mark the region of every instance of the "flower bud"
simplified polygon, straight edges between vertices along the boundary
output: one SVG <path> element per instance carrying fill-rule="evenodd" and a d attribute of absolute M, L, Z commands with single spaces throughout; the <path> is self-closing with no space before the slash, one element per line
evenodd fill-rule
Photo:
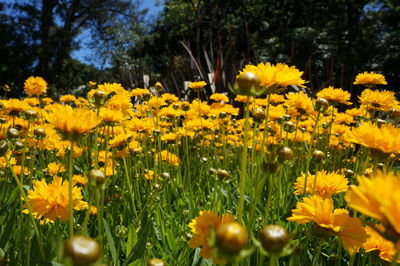
<path fill-rule="evenodd" d="M 264 110 L 259 108 L 255 108 L 252 112 L 252 117 L 255 122 L 260 123 L 264 120 L 266 116 Z"/>
<path fill-rule="evenodd" d="M 44 129 L 42 128 L 38 128 L 34 129 L 34 135 L 36 139 L 41 140 L 45 138 L 46 137 L 46 133 Z"/>
<path fill-rule="evenodd" d="M 100 106 L 104 105 L 105 101 L 107 97 L 107 95 L 104 91 L 100 90 L 96 91 L 93 95 L 93 99 L 94 97 L 95 102 L 94 102 L 96 106 Z"/>
<path fill-rule="evenodd" d="M 147 262 L 147 266 L 165 266 L 167 265 L 164 260 L 157 258 L 151 258 L 153 259 L 149 259 Z"/>
<path fill-rule="evenodd" d="M 314 110 L 318 112 L 324 112 L 328 109 L 329 105 L 329 102 L 325 99 L 323 98 L 319 98 L 315 101 L 314 106 Z"/>
<path fill-rule="evenodd" d="M 217 175 L 218 179 L 222 180 L 225 179 L 229 178 L 230 175 L 228 171 L 222 169 L 218 169 L 217 171 Z"/>
<path fill-rule="evenodd" d="M 0 143 L 0 156 L 4 156 L 6 153 L 8 149 L 8 145 L 7 141 L 3 140 L 1 140 Z"/>
<path fill-rule="evenodd" d="M 230 223 L 226 223 L 219 226 L 216 231 L 216 244 L 219 250 L 223 253 L 230 255 L 236 255 L 247 245 L 248 241 L 248 235 L 246 230 L 243 226 L 235 222 Z"/>
<path fill-rule="evenodd" d="M 64 244 L 64 255 L 71 258 L 74 265 L 88 265 L 92 263 L 96 262 L 99 257 L 101 252 L 99 243 L 95 240 L 89 237 L 84 236 L 80 235 L 75 235 L 66 240 Z"/>
<path fill-rule="evenodd" d="M 326 158 L 326 157 L 325 153 L 319 150 L 314 150 L 312 153 L 313 158 L 318 162 L 320 162 Z"/>
<path fill-rule="evenodd" d="M 247 71 L 237 76 L 234 91 L 236 94 L 241 95 L 254 96 L 259 95 L 261 85 L 260 84 L 260 80 L 258 76 L 255 73 Z"/>
<path fill-rule="evenodd" d="M 282 147 L 277 151 L 277 155 L 278 155 L 280 161 L 292 160 L 293 158 L 293 152 L 291 148 L 287 147 Z"/>
<path fill-rule="evenodd" d="M 91 169 L 88 174 L 88 179 L 90 180 L 94 180 L 98 186 L 104 183 L 106 179 L 106 176 L 103 171 L 102 171 L 98 169 Z"/>
<path fill-rule="evenodd" d="M 13 139 L 15 139 L 19 137 L 20 135 L 19 131 L 15 128 L 12 128 L 12 127 L 8 129 L 7 132 L 7 137 Z"/>
<path fill-rule="evenodd" d="M 260 234 L 260 239 L 263 247 L 266 251 L 272 255 L 279 255 L 287 244 L 289 240 L 288 234 L 286 230 L 282 227 L 278 225 L 266 225 L 261 229 Z"/>

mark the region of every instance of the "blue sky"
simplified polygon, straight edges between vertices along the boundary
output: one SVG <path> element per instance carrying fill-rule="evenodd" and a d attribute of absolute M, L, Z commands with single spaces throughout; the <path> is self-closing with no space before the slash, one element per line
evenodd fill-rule
<path fill-rule="evenodd" d="M 89 48 L 88 44 L 91 40 L 90 31 L 84 31 L 78 36 L 80 43 L 81 48 L 73 52 L 71 56 L 75 59 L 87 64 L 92 64 L 98 67 L 101 67 L 99 62 L 96 58 L 96 52 Z M 141 9 L 149 9 L 145 19 L 150 19 L 156 16 L 163 9 L 162 0 L 141 0 Z"/>

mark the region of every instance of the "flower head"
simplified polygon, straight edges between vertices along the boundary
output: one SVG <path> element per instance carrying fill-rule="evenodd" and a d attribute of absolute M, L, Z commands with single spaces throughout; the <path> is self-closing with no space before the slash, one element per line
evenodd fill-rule
<path fill-rule="evenodd" d="M 200 211 L 200 215 L 193 219 L 189 225 L 194 236 L 190 239 L 189 244 L 189 248 L 194 248 L 201 247 L 200 255 L 205 258 L 212 258 L 212 248 L 208 245 L 208 241 L 209 233 L 211 228 L 216 232 L 217 228 L 223 224 L 230 223 L 235 221 L 234 217 L 230 214 L 219 216 L 212 211 Z"/>
<path fill-rule="evenodd" d="M 354 209 L 361 213 L 376 219 L 382 222 L 387 226 L 391 227 L 400 235 L 400 189 L 399 191 L 400 183 L 400 175 L 389 172 L 386 173 L 379 171 L 378 172 L 369 177 L 358 177 L 359 186 L 352 185 L 347 193 L 346 192 L 345 199 L 349 207 Z"/>
<path fill-rule="evenodd" d="M 189 88 L 190 88 L 196 92 L 199 92 L 208 84 L 204 81 L 200 81 L 198 82 L 192 82 L 189 84 Z"/>
<path fill-rule="evenodd" d="M 101 118 L 96 115 L 96 113 L 88 109 L 80 108 L 74 109 L 68 105 L 64 106 L 60 105 L 56 105 L 52 107 L 52 108 L 50 113 L 46 115 L 47 121 L 51 124 L 63 134 L 67 139 L 74 140 L 82 136 L 90 131 L 94 128 L 101 122 Z"/>
<path fill-rule="evenodd" d="M 357 75 L 353 84 L 358 85 L 356 84 L 364 85 L 368 87 L 370 87 L 381 84 L 382 85 L 387 85 L 387 83 L 384 76 L 381 74 L 380 74 L 373 72 L 364 72 Z"/>
<path fill-rule="evenodd" d="M 327 172 L 324 170 L 318 172 L 314 175 L 308 175 L 308 179 L 306 192 L 311 193 L 314 191 L 316 195 L 318 195 L 324 198 L 328 198 L 335 194 L 342 192 L 346 192 L 348 189 L 348 180 L 342 175 L 338 173 L 332 172 Z M 306 175 L 302 173 L 302 176 L 298 177 L 294 186 L 296 190 L 294 193 L 297 195 L 301 195 L 304 193 L 305 179 Z M 315 189 L 314 186 L 314 180 L 315 182 Z"/>
<path fill-rule="evenodd" d="M 400 129 L 391 124 L 386 124 L 379 127 L 371 122 L 364 122 L 358 127 L 354 128 L 349 132 L 345 136 L 347 141 L 362 145 L 371 149 L 377 150 L 387 154 L 393 153 L 398 155 L 400 152 L 400 143 L 399 139 L 400 135 Z"/>
<path fill-rule="evenodd" d="M 28 202 L 36 219 L 50 221 L 54 222 L 57 218 L 63 221 L 67 221 L 69 218 L 68 202 L 69 204 L 69 193 L 68 189 L 69 185 L 69 181 L 62 181 L 62 178 L 55 176 L 51 184 L 47 184 L 45 180 L 33 180 L 33 190 L 28 190 Z M 72 194 L 72 201 L 73 209 L 80 210 L 88 207 L 87 203 L 82 200 L 81 188 L 73 187 Z M 29 213 L 26 208 L 23 213 Z"/>
<path fill-rule="evenodd" d="M 348 105 L 352 104 L 349 102 L 351 95 L 349 92 L 345 91 L 340 88 L 335 88 L 331 86 L 326 88 L 325 88 L 317 93 L 317 97 L 325 99 L 329 101 L 330 103 L 335 104 L 339 104 L 339 103 Z"/>
<path fill-rule="evenodd" d="M 29 97 L 34 96 L 39 96 L 46 92 L 47 88 L 47 83 L 42 77 L 38 77 L 30 76 L 24 83 L 24 89 L 26 93 Z"/>
<path fill-rule="evenodd" d="M 295 209 L 292 210 L 292 216 L 286 219 L 288 220 L 302 224 L 309 223 L 315 223 L 320 227 L 335 235 L 339 236 L 342 240 L 343 246 L 350 254 L 356 253 L 365 241 L 367 236 L 362 226 L 361 221 L 357 218 L 350 217 L 347 210 L 343 209 L 334 209 L 333 200 L 329 198 L 325 199 L 319 196 L 315 195 L 314 196 L 303 198 L 303 202 L 298 202 Z"/>
<path fill-rule="evenodd" d="M 368 109 L 387 111 L 392 108 L 396 106 L 396 100 L 393 92 L 385 90 L 381 91 L 377 90 L 365 89 L 361 94 L 359 97 L 359 100 L 361 104 L 367 106 Z"/>

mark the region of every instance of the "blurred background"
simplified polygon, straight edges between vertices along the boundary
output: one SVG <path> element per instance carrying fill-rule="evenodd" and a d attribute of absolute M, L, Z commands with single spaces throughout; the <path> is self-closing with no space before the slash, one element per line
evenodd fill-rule
<path fill-rule="evenodd" d="M 126 88 L 146 87 L 160 81 L 167 91 L 182 96 L 185 81 L 205 80 L 209 84 L 206 88 L 208 95 L 213 91 L 225 92 L 243 65 L 268 61 L 272 63 L 282 62 L 295 66 L 304 72 L 303 78 L 309 81 L 308 86 L 311 92 L 329 86 L 340 87 L 356 94 L 359 89 L 352 84 L 356 74 L 365 71 L 376 71 L 384 74 L 388 82 L 387 90 L 400 89 L 400 0 L 371 1 L 367 0 L 208 0 L 144 0 L 140 1 L 118 0 L 0 0 L 0 86 L 9 85 L 12 90 L 8 95 L 16 97 L 23 96 L 23 81 L 32 74 L 42 76 L 49 84 L 48 95 L 54 97 L 67 93 L 84 95 L 88 81 L 103 82 L 120 82 Z"/>

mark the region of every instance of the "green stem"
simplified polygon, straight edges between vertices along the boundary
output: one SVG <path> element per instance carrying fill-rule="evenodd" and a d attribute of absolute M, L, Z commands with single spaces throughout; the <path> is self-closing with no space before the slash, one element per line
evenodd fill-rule
<path fill-rule="evenodd" d="M 69 219 L 69 231 L 70 237 L 73 236 L 74 232 L 74 227 L 73 229 L 74 224 L 73 215 L 73 198 L 72 194 L 73 186 L 72 178 L 73 170 L 73 158 L 74 148 L 72 140 L 71 142 L 69 154 L 69 162 L 68 167 L 69 165 L 68 174 L 68 179 L 69 183 L 68 190 L 69 191 L 68 198 Z"/>
<path fill-rule="evenodd" d="M 244 136 L 242 153 L 241 160 L 240 186 L 239 197 L 239 204 L 237 212 L 238 221 L 243 222 L 242 219 L 244 204 L 244 197 L 245 187 L 247 168 L 247 153 L 248 149 L 247 145 L 248 141 L 249 119 L 249 105 L 250 97 L 248 96 L 247 95 L 245 109 L 244 126 L 243 130 L 244 132 Z"/>
<path fill-rule="evenodd" d="M 16 174 L 10 163 L 9 158 L 5 156 L 7 164 L 18 187 L 20 191 L 20 193 L 23 198 L 27 208 L 29 212 L 29 216 L 31 221 L 38 244 L 41 258 L 43 260 L 45 260 L 45 255 L 41 236 L 34 217 L 33 214 L 32 210 L 29 203 L 28 198 L 23 188 L 23 186 Z"/>

